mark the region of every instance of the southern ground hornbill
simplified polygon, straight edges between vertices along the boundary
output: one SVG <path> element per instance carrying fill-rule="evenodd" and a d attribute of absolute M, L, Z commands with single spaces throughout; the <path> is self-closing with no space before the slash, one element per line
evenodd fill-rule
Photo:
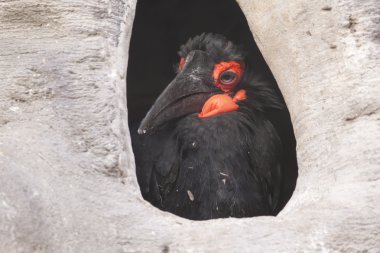
<path fill-rule="evenodd" d="M 283 160 L 283 147 L 278 133 L 269 119 L 269 112 L 284 110 L 285 105 L 268 83 L 261 81 L 251 74 L 242 50 L 222 36 L 214 34 L 202 34 L 191 39 L 179 49 L 180 59 L 177 70 L 177 75 L 158 98 L 143 120 L 138 130 L 139 135 L 133 136 L 133 147 L 135 152 L 137 177 L 144 198 L 158 208 L 189 219 L 200 220 L 227 217 L 249 217 L 263 215 L 275 215 L 283 207 L 282 198 L 284 165 Z"/>

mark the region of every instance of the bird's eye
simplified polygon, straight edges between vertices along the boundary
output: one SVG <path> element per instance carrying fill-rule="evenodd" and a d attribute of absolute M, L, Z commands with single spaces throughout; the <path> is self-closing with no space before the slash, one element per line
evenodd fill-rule
<path fill-rule="evenodd" d="M 219 80 L 220 78 L 221 83 L 226 84 L 230 84 L 234 82 L 237 78 L 237 74 L 231 71 L 226 71 L 221 74 Z"/>
<path fill-rule="evenodd" d="M 214 81 L 214 85 L 218 87 L 223 91 L 228 93 L 229 92 L 230 92 L 238 85 L 241 80 L 243 76 L 245 66 L 243 61 L 222 61 L 216 64 L 215 64 L 213 73 Z"/>

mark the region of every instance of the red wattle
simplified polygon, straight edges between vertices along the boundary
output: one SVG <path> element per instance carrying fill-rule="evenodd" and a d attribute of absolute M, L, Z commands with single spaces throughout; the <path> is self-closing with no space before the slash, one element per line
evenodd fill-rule
<path fill-rule="evenodd" d="M 201 113 L 197 114 L 199 118 L 206 118 L 215 116 L 224 113 L 235 111 L 239 108 L 238 101 L 244 100 L 247 98 L 246 95 L 246 91 L 242 89 L 243 90 L 239 90 L 232 99 L 228 94 L 218 94 L 211 97 L 206 101 L 202 109 Z"/>

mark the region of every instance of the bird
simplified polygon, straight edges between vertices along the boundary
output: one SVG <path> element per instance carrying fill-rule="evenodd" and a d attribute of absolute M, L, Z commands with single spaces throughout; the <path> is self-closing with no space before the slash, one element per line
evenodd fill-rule
<path fill-rule="evenodd" d="M 270 119 L 270 112 L 283 111 L 285 106 L 276 91 L 269 83 L 254 74 L 247 61 L 245 51 L 222 35 L 211 33 L 203 33 L 190 39 L 180 47 L 175 77 L 158 97 L 141 122 L 136 135 L 132 140 L 135 157 L 137 178 L 143 198 L 157 208 L 191 220 L 203 220 L 233 217 L 239 218 L 259 216 L 276 215 L 281 207 L 282 190 L 284 185 L 284 148 L 278 132 Z"/>

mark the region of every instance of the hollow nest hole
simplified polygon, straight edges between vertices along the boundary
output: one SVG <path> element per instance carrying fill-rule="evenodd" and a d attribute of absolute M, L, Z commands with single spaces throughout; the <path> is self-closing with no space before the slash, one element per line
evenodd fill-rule
<path fill-rule="evenodd" d="M 248 53 L 246 59 L 255 75 L 259 75 L 269 81 L 283 100 L 280 90 L 271 72 L 255 42 L 244 14 L 235 0 L 194 0 L 190 1 L 176 0 L 139 0 L 137 6 L 130 45 L 127 75 L 127 95 L 129 122 L 132 135 L 137 134 L 137 127 L 159 95 L 173 79 L 177 73 L 172 69 L 174 65 L 179 62 L 178 49 L 190 38 L 203 33 L 210 33 L 221 34 L 234 43 L 244 48 Z M 281 137 L 284 153 L 284 161 L 286 169 L 283 174 L 286 187 L 283 187 L 279 211 L 284 207 L 291 197 L 296 185 L 298 173 L 296 154 L 296 142 L 289 113 L 286 109 L 283 113 L 272 115 L 271 121 Z"/>

